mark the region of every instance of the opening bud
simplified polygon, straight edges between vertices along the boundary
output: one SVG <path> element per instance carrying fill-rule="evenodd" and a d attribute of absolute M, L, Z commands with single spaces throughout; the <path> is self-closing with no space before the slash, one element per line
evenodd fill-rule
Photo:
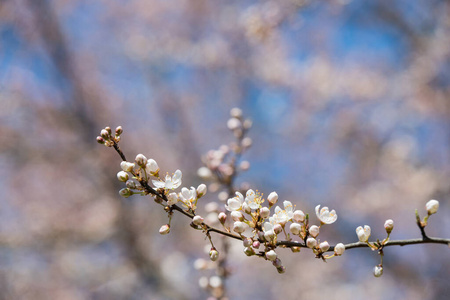
<path fill-rule="evenodd" d="M 116 137 L 120 136 L 123 132 L 123 130 L 122 126 L 117 126 L 119 127 L 116 127 L 115 131 L 115 135 Z"/>
<path fill-rule="evenodd" d="M 260 214 L 261 218 L 265 219 L 266 218 L 270 216 L 270 209 L 266 207 L 262 207 L 260 210 Z"/>
<path fill-rule="evenodd" d="M 280 234 L 282 231 L 283 227 L 279 224 L 278 223 L 273 226 L 273 230 L 275 233 L 276 234 Z"/>
<path fill-rule="evenodd" d="M 434 214 L 438 211 L 439 205 L 439 201 L 435 200 L 431 200 L 426 203 L 426 209 L 428 213 L 428 215 Z"/>
<path fill-rule="evenodd" d="M 388 235 L 389 234 L 392 232 L 392 231 L 394 227 L 394 221 L 391 219 L 389 219 L 385 221 L 384 227 Z"/>
<path fill-rule="evenodd" d="M 146 164 L 146 168 L 150 174 L 156 176 L 159 172 L 159 167 L 157 163 L 154 159 L 149 159 Z"/>
<path fill-rule="evenodd" d="M 135 164 L 133 163 L 128 162 L 124 161 L 123 160 L 120 164 L 121 167 L 123 171 L 128 172 L 132 172 L 135 166 Z"/>
<path fill-rule="evenodd" d="M 320 231 L 319 227 L 315 225 L 312 225 L 309 229 L 309 233 L 313 238 L 314 236 L 314 238 L 318 236 Z"/>
<path fill-rule="evenodd" d="M 168 201 L 168 205 L 171 206 L 177 203 L 178 201 L 178 195 L 174 192 L 170 193 L 167 197 Z"/>
<path fill-rule="evenodd" d="M 319 248 L 322 252 L 326 252 L 330 247 L 329 243 L 326 241 L 323 242 L 319 244 Z"/>
<path fill-rule="evenodd" d="M 227 218 L 227 215 L 223 212 L 222 212 L 218 214 L 218 218 L 221 224 L 223 225 L 225 222 Z"/>
<path fill-rule="evenodd" d="M 202 224 L 204 220 L 201 216 L 197 215 L 195 217 L 194 215 L 193 222 L 194 224 L 198 226 Z"/>
<path fill-rule="evenodd" d="M 338 256 L 342 255 L 344 253 L 345 249 L 345 247 L 343 243 L 339 243 L 335 246 L 334 251 L 335 255 Z"/>
<path fill-rule="evenodd" d="M 106 129 L 102 129 L 101 132 L 101 136 L 104 140 L 109 141 L 110 139 L 110 135 Z"/>
<path fill-rule="evenodd" d="M 383 273 L 383 267 L 381 266 L 375 266 L 373 270 L 373 273 L 375 277 L 380 277 Z"/>
<path fill-rule="evenodd" d="M 244 232 L 246 228 L 246 224 L 242 222 L 238 221 L 235 221 L 233 227 L 233 231 L 235 231 L 235 232 L 240 234 Z"/>
<path fill-rule="evenodd" d="M 360 242 L 367 242 L 371 234 L 371 230 L 370 226 L 366 225 L 364 225 L 364 229 L 362 226 L 357 227 L 356 229 L 356 233 Z"/>
<path fill-rule="evenodd" d="M 244 217 L 242 213 L 239 211 L 232 211 L 231 214 L 231 218 L 235 221 L 243 221 Z"/>
<path fill-rule="evenodd" d="M 119 181 L 126 182 L 129 178 L 128 172 L 127 174 L 125 171 L 121 171 L 117 173 L 117 177 Z"/>
<path fill-rule="evenodd" d="M 142 154 L 138 154 L 135 159 L 135 162 L 141 167 L 145 167 L 147 163 L 147 158 Z"/>
<path fill-rule="evenodd" d="M 133 192 L 128 188 L 124 188 L 120 190 L 119 193 L 121 196 L 127 198 L 131 196 L 132 194 L 133 196 Z"/>
<path fill-rule="evenodd" d="M 254 241 L 250 238 L 245 238 L 243 241 L 243 243 L 244 247 L 248 247 L 252 246 L 253 242 Z"/>
<path fill-rule="evenodd" d="M 290 226 L 290 230 L 294 235 L 298 235 L 301 231 L 301 225 L 297 223 L 292 223 Z"/>
<path fill-rule="evenodd" d="M 207 191 L 207 186 L 204 184 L 200 184 L 197 188 L 197 198 L 199 198 L 205 195 Z"/>
<path fill-rule="evenodd" d="M 304 222 L 305 218 L 305 215 L 303 211 L 299 210 L 295 210 L 293 214 L 293 218 L 296 222 L 300 223 Z"/>
<path fill-rule="evenodd" d="M 308 248 L 312 248 L 311 249 L 316 247 L 317 246 L 317 242 L 315 238 L 313 238 L 311 237 L 307 239 L 306 244 Z"/>
<path fill-rule="evenodd" d="M 248 256 L 256 255 L 255 254 L 255 252 L 253 248 L 251 247 L 245 247 L 244 249 L 244 253 Z"/>
<path fill-rule="evenodd" d="M 266 252 L 265 257 L 266 255 L 266 258 L 270 261 L 275 261 L 277 259 L 277 255 L 275 251 L 273 250 L 269 250 L 271 251 Z"/>
<path fill-rule="evenodd" d="M 270 205 L 271 206 L 275 205 L 278 199 L 278 194 L 275 192 L 271 192 L 268 197 L 268 199 L 267 199 Z"/>

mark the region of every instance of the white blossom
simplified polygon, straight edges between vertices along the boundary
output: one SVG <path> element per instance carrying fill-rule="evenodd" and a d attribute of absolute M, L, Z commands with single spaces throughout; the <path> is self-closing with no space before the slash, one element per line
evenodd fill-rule
<path fill-rule="evenodd" d="M 246 194 L 245 202 L 248 206 L 251 209 L 255 210 L 259 208 L 261 208 L 262 199 L 260 194 L 259 193 L 255 193 L 252 189 L 249 189 Z"/>
<path fill-rule="evenodd" d="M 236 211 L 242 209 L 242 205 L 244 201 L 244 197 L 243 196 L 240 192 L 236 192 L 236 196 L 232 198 L 229 198 L 227 202 L 227 206 L 226 204 L 225 207 L 228 211 Z"/>
<path fill-rule="evenodd" d="M 166 181 L 160 180 L 152 180 L 153 185 L 157 188 L 162 188 L 166 189 L 171 190 L 178 188 L 181 184 L 182 173 L 180 170 L 176 170 L 173 176 L 166 175 L 165 180 Z"/>
<path fill-rule="evenodd" d="M 195 188 L 193 187 L 192 186 L 189 190 L 185 187 L 184 186 L 181 190 L 181 192 L 179 195 L 180 201 L 183 202 L 184 205 L 189 208 L 195 209 L 195 202 L 197 199 L 197 193 Z"/>
<path fill-rule="evenodd" d="M 324 224 L 330 224 L 334 223 L 337 219 L 337 215 L 335 211 L 336 210 L 329 211 L 328 207 L 323 207 L 319 212 L 320 205 L 317 205 L 315 209 L 316 214 L 318 219 Z"/>
<path fill-rule="evenodd" d="M 265 222 L 263 226 L 264 236 L 265 239 L 269 241 L 271 240 L 275 237 L 275 233 L 273 229 L 273 224 L 269 223 L 270 222 Z"/>
<path fill-rule="evenodd" d="M 293 206 L 291 202 L 285 200 L 283 203 L 285 209 L 283 211 L 278 205 L 275 209 L 275 212 L 273 216 L 269 218 L 269 221 L 274 224 L 277 223 L 283 226 L 289 221 L 292 219 L 293 215 Z"/>

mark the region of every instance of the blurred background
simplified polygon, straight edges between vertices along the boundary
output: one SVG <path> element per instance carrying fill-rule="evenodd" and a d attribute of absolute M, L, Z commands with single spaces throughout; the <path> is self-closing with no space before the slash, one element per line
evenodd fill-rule
<path fill-rule="evenodd" d="M 124 126 L 121 146 L 130 161 L 138 152 L 155 159 L 164 172 L 183 171 L 183 187 L 201 183 L 197 175 L 203 153 L 234 140 L 226 125 L 231 107 L 240 107 L 254 123 L 249 135 L 254 145 L 243 158 L 251 162 L 251 169 L 237 178 L 237 185 L 245 182 L 266 195 L 275 189 L 282 200 L 287 199 L 311 214 L 318 203 L 337 210 L 338 222 L 323 228 L 321 236 L 332 244 L 356 242 L 355 227 L 370 224 L 373 238 L 385 238 L 384 220 L 394 218 L 393 240 L 421 237 L 415 222 L 414 209 L 425 215 L 425 202 L 437 198 L 441 205 L 439 212 L 432 216 L 426 230 L 430 236 L 449 238 L 450 108 L 450 5 L 448 1 L 302 0 L 257 1 L 227 0 L 132 0 L 128 1 L 36 0 L 1 0 L 0 7 L 0 155 L 2 196 L 0 200 L 0 299 L 206 299 L 209 295 L 198 286 L 199 278 L 210 274 L 194 269 L 194 260 L 207 257 L 204 236 L 188 226 L 189 221 L 176 214 L 170 235 L 160 236 L 157 229 L 168 220 L 151 198 L 134 196 L 125 200 L 117 194 L 122 185 L 116 180 L 120 159 L 114 151 L 97 144 L 95 138 L 104 126 Z M 449 299 L 450 251 L 445 245 L 422 245 L 386 248 L 383 277 L 374 279 L 371 269 L 380 262 L 377 254 L 367 249 L 354 249 L 327 263 L 316 260 L 311 252 L 278 251 L 288 271 L 280 276 L 269 262 L 243 255 L 241 242 L 231 241 L 228 265 L 234 273 L 226 283 L 229 299 Z M 215 193 L 208 193 L 201 201 L 219 202 Z"/>

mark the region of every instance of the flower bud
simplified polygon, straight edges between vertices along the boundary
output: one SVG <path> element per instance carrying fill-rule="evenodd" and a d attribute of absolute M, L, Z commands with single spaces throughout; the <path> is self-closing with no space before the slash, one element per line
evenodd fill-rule
<path fill-rule="evenodd" d="M 240 234 L 244 232 L 246 228 L 245 223 L 239 221 L 235 221 L 233 227 L 233 231 L 235 231 L 235 232 Z"/>
<path fill-rule="evenodd" d="M 193 222 L 194 224 L 198 226 L 202 224 L 204 220 L 201 216 L 197 215 L 195 217 L 194 215 Z"/>
<path fill-rule="evenodd" d="M 149 159 L 146 164 L 146 168 L 150 174 L 151 175 L 157 175 L 159 172 L 159 167 L 157 163 L 154 159 Z"/>
<path fill-rule="evenodd" d="M 197 175 L 202 178 L 204 179 L 208 179 L 211 178 L 212 174 L 209 168 L 205 167 L 202 167 L 197 170 Z"/>
<path fill-rule="evenodd" d="M 233 220 L 234 221 L 243 221 L 244 217 L 242 213 L 239 211 L 232 211 L 231 213 L 231 217 Z"/>
<path fill-rule="evenodd" d="M 297 235 L 301 232 L 301 225 L 297 223 L 292 223 L 290 226 L 290 230 L 292 234 Z"/>
<path fill-rule="evenodd" d="M 235 107 L 230 110 L 230 116 L 234 118 L 241 118 L 242 116 L 242 110 L 239 108 Z"/>
<path fill-rule="evenodd" d="M 272 261 L 273 266 L 275 266 L 277 268 L 282 267 L 282 261 L 278 258 L 276 258 L 276 259 Z"/>
<path fill-rule="evenodd" d="M 127 181 L 129 177 L 128 173 L 125 172 L 125 171 L 121 171 L 117 173 L 117 177 L 119 181 L 125 182 Z"/>
<path fill-rule="evenodd" d="M 381 266 L 375 266 L 373 270 L 373 273 L 375 277 L 380 277 L 383 273 L 383 267 Z"/>
<path fill-rule="evenodd" d="M 104 128 L 108 133 L 110 136 L 112 132 L 110 127 L 108 126 Z"/>
<path fill-rule="evenodd" d="M 197 198 L 199 198 L 205 195 L 207 191 L 207 188 L 205 184 L 200 184 L 197 189 L 196 192 L 197 190 Z"/>
<path fill-rule="evenodd" d="M 275 261 L 277 259 L 277 255 L 275 251 L 273 250 L 271 250 L 267 252 L 266 253 L 265 255 L 267 259 L 271 261 Z"/>
<path fill-rule="evenodd" d="M 392 232 L 392 231 L 394 227 L 394 221 L 391 219 L 389 219 L 385 221 L 384 227 L 388 235 L 389 234 Z"/>
<path fill-rule="evenodd" d="M 116 127 L 115 131 L 115 135 L 116 137 L 120 136 L 123 132 L 123 130 L 122 126 L 117 126 L 119 127 Z"/>
<path fill-rule="evenodd" d="M 281 233 L 283 228 L 282 227 L 281 225 L 277 223 L 277 224 L 274 225 L 273 228 L 274 233 L 277 234 Z"/>
<path fill-rule="evenodd" d="M 126 187 L 130 189 L 136 189 L 136 183 L 132 180 L 127 180 L 126 183 Z"/>
<path fill-rule="evenodd" d="M 318 236 L 320 231 L 319 227 L 315 225 L 312 225 L 309 229 L 309 233 L 313 238 L 314 236 L 314 238 Z"/>
<path fill-rule="evenodd" d="M 258 249 L 260 246 L 260 242 L 258 241 L 254 241 L 252 245 L 252 246 L 254 249 Z"/>
<path fill-rule="evenodd" d="M 267 241 L 271 241 L 273 238 L 274 240 L 275 234 L 273 230 L 268 230 L 270 231 L 265 231 L 264 234 L 264 239 Z"/>
<path fill-rule="evenodd" d="M 210 258 L 212 261 L 216 261 L 219 257 L 219 254 L 217 250 L 213 248 L 212 248 L 209 253 Z"/>
<path fill-rule="evenodd" d="M 317 242 L 315 238 L 310 237 L 310 238 L 307 239 L 306 244 L 308 248 L 315 248 L 317 244 Z"/>
<path fill-rule="evenodd" d="M 242 140 L 241 144 L 243 148 L 247 148 L 251 147 L 252 143 L 252 139 L 250 137 L 246 137 Z"/>
<path fill-rule="evenodd" d="M 96 136 L 98 137 L 96 139 L 99 144 L 103 144 L 104 145 L 105 144 L 105 140 L 100 136 Z"/>
<path fill-rule="evenodd" d="M 242 125 L 241 121 L 238 119 L 234 117 L 231 117 L 227 122 L 227 127 L 231 130 L 233 131 L 240 128 Z"/>
<path fill-rule="evenodd" d="M 260 210 L 260 214 L 261 218 L 265 219 L 266 218 L 270 216 L 270 209 L 266 207 L 262 207 Z"/>
<path fill-rule="evenodd" d="M 244 249 L 244 253 L 248 256 L 256 255 L 255 254 L 255 252 L 253 248 L 251 247 L 245 247 Z"/>
<path fill-rule="evenodd" d="M 296 222 L 300 223 L 304 222 L 305 218 L 305 215 L 303 211 L 299 210 L 295 210 L 293 214 L 293 218 Z"/>
<path fill-rule="evenodd" d="M 178 201 L 178 197 L 176 193 L 174 192 L 171 193 L 167 196 L 168 202 L 167 204 L 170 206 L 171 206 L 177 203 Z"/>
<path fill-rule="evenodd" d="M 278 273 L 281 274 L 285 273 L 286 268 L 283 266 L 281 266 L 277 268 Z"/>
<path fill-rule="evenodd" d="M 249 205 L 245 202 L 242 204 L 242 208 L 245 213 L 250 214 L 251 214 L 251 209 Z"/>
<path fill-rule="evenodd" d="M 124 161 L 123 160 L 120 164 L 121 167 L 123 171 L 128 172 L 132 172 L 134 167 L 135 167 L 135 164 L 133 163 L 128 162 Z"/>
<path fill-rule="evenodd" d="M 244 248 L 245 247 L 249 247 L 253 244 L 253 240 L 250 238 L 245 238 L 243 241 Z"/>
<path fill-rule="evenodd" d="M 170 225 L 166 224 L 166 225 L 161 226 L 159 230 L 159 233 L 162 235 L 168 234 L 170 231 Z"/>
<path fill-rule="evenodd" d="M 227 218 L 227 216 L 224 212 L 220 212 L 222 213 L 219 213 L 218 218 L 221 224 L 223 225 L 225 222 Z"/>
<path fill-rule="evenodd" d="M 135 163 L 136 162 L 138 166 L 142 167 L 146 166 L 147 162 L 147 158 L 142 154 L 138 154 L 135 159 Z"/>
<path fill-rule="evenodd" d="M 339 256 L 343 254 L 345 250 L 345 247 L 343 243 L 339 243 L 335 245 L 334 251 L 335 255 Z"/>
<path fill-rule="evenodd" d="M 108 141 L 110 140 L 110 136 L 107 130 L 106 129 L 102 129 L 101 132 L 101 136 L 104 140 Z"/>
<path fill-rule="evenodd" d="M 270 205 L 271 206 L 275 205 L 278 199 L 278 196 L 276 192 L 271 192 L 268 197 L 268 199 L 267 199 Z"/>
<path fill-rule="evenodd" d="M 322 252 L 326 252 L 330 247 L 329 243 L 326 241 L 323 242 L 319 244 L 319 248 Z"/>
<path fill-rule="evenodd" d="M 357 227 L 356 230 L 357 235 L 360 242 L 367 242 L 371 234 L 371 230 L 370 226 L 366 225 L 364 225 L 364 229 L 362 226 Z"/>
<path fill-rule="evenodd" d="M 435 200 L 431 200 L 426 203 L 426 209 L 429 215 L 433 214 L 437 212 L 439 207 L 439 201 Z"/>
<path fill-rule="evenodd" d="M 124 188 L 120 190 L 119 193 L 122 197 L 127 198 L 131 196 L 132 194 L 133 196 L 133 192 L 128 188 Z"/>

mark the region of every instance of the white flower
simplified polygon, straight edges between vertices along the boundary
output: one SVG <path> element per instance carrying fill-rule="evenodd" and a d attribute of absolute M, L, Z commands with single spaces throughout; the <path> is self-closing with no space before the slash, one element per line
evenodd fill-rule
<path fill-rule="evenodd" d="M 433 214 L 437 212 L 439 207 L 439 201 L 435 200 L 431 200 L 426 203 L 426 209 L 429 215 Z"/>
<path fill-rule="evenodd" d="M 225 205 L 225 208 L 229 211 L 236 211 L 241 209 L 244 201 L 244 197 L 243 196 L 240 192 L 236 192 L 236 196 L 233 198 L 229 198 L 227 202 L 228 205 Z"/>
<path fill-rule="evenodd" d="M 277 223 L 283 226 L 289 221 L 292 219 L 293 215 L 293 206 L 291 202 L 286 200 L 283 202 L 285 210 L 282 210 L 278 205 L 275 209 L 275 212 L 273 216 L 269 218 L 270 223 L 274 223 L 273 224 Z"/>
<path fill-rule="evenodd" d="M 357 227 L 356 230 L 357 235 L 360 242 L 367 242 L 371 234 L 371 230 L 370 226 L 366 225 L 364 225 L 364 229 L 362 226 Z"/>
<path fill-rule="evenodd" d="M 185 187 L 183 187 L 179 196 L 180 199 L 186 207 L 190 208 L 195 209 L 195 202 L 197 199 L 197 193 L 195 188 L 193 187 L 192 186 L 189 190 Z"/>
<path fill-rule="evenodd" d="M 290 230 L 294 235 L 298 235 L 300 233 L 301 229 L 301 225 L 297 223 L 292 223 L 290 226 Z"/>
<path fill-rule="evenodd" d="M 255 193 L 252 189 L 249 189 L 246 194 L 245 202 L 250 208 L 251 209 L 255 210 L 259 208 L 261 208 L 262 199 L 260 194 L 259 193 Z"/>
<path fill-rule="evenodd" d="M 182 176 L 182 172 L 180 170 L 176 170 L 173 176 L 172 177 L 167 174 L 165 178 L 165 181 L 159 180 L 152 180 L 153 185 L 157 188 L 162 188 L 172 190 L 177 188 L 181 185 L 182 181 L 181 180 Z"/>
<path fill-rule="evenodd" d="M 269 241 L 271 240 L 275 237 L 275 233 L 273 229 L 273 224 L 269 223 L 270 222 L 265 222 L 263 226 L 264 236 L 265 239 Z"/>
<path fill-rule="evenodd" d="M 171 193 L 167 196 L 168 201 L 168 205 L 171 206 L 177 203 L 178 201 L 178 197 L 176 193 L 173 192 Z"/>
<path fill-rule="evenodd" d="M 323 207 L 319 212 L 320 205 L 317 205 L 315 209 L 318 219 L 324 224 L 330 224 L 334 223 L 337 219 L 337 215 L 335 211 L 336 210 L 329 211 L 328 207 Z"/>
<path fill-rule="evenodd" d="M 299 210 L 295 210 L 293 214 L 293 219 L 294 221 L 299 223 L 304 222 L 305 218 L 305 215 L 303 211 Z"/>
<path fill-rule="evenodd" d="M 343 243 L 339 243 L 335 245 L 334 251 L 336 256 L 339 256 L 343 254 L 345 250 L 345 247 Z"/>
<path fill-rule="evenodd" d="M 270 261 L 275 261 L 277 257 L 277 255 L 275 251 L 273 250 L 271 250 L 266 253 L 266 258 Z"/>
<path fill-rule="evenodd" d="M 394 227 L 394 221 L 391 219 L 389 219 L 385 221 L 384 227 L 387 233 L 390 234 L 392 231 Z"/>
<path fill-rule="evenodd" d="M 313 238 L 314 236 L 314 238 L 318 236 L 320 231 L 319 227 L 315 225 L 312 225 L 309 229 L 309 233 Z"/>

